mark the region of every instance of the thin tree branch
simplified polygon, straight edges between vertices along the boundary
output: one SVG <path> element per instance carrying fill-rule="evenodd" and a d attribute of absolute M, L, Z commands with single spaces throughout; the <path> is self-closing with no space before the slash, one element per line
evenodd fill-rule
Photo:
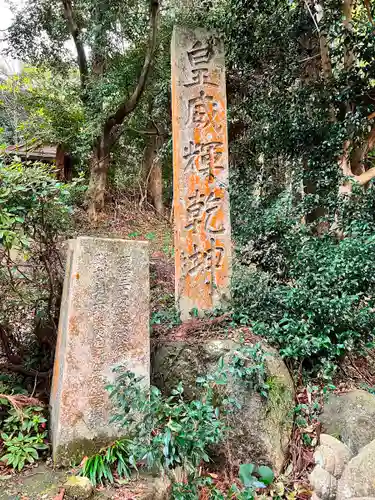
<path fill-rule="evenodd" d="M 320 31 L 320 30 L 315 18 L 315 17 L 311 10 L 307 0 L 305 0 L 305 4 L 312 19 L 319 35 Z"/>
<path fill-rule="evenodd" d="M 137 85 L 129 99 L 125 100 L 119 107 L 115 113 L 108 118 L 104 128 L 110 131 L 115 125 L 121 125 L 127 115 L 129 115 L 135 108 L 144 90 L 154 53 L 156 46 L 158 19 L 160 4 L 159 0 L 150 0 L 150 28 L 148 46 L 143 66 Z"/>
<path fill-rule="evenodd" d="M 71 0 L 62 0 L 64 10 L 64 14 L 67 21 L 69 30 L 75 44 L 77 55 L 77 60 L 79 68 L 80 73 L 81 85 L 82 90 L 85 90 L 87 80 L 88 72 L 88 68 L 86 55 L 84 50 L 84 46 L 81 39 L 81 33 L 79 28 L 77 24 L 74 19 L 72 5 Z"/>
<path fill-rule="evenodd" d="M 17 373 L 19 373 L 26 376 L 34 377 L 36 376 L 40 378 L 47 378 L 52 374 L 52 370 L 51 370 L 44 372 L 38 372 L 37 370 L 31 369 L 27 369 L 23 366 L 10 363 L 6 363 L 1 365 L 0 366 L 0 371 L 8 370 Z"/>

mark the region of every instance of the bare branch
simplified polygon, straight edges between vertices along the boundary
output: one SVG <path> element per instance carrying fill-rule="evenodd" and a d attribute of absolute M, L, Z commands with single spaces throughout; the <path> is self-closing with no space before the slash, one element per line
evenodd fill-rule
<path fill-rule="evenodd" d="M 44 372 L 38 372 L 37 370 L 31 369 L 27 369 L 22 365 L 18 365 L 10 363 L 6 363 L 1 365 L 0 366 L 0 370 L 3 371 L 10 371 L 21 374 L 26 376 L 30 376 L 34 377 L 36 376 L 40 378 L 47 378 L 51 376 L 52 372 L 52 370 Z"/>
<path fill-rule="evenodd" d="M 316 28 L 318 33 L 320 33 L 320 30 L 314 15 L 311 10 L 307 0 L 305 0 L 305 4 L 312 19 Z"/>
<path fill-rule="evenodd" d="M 137 85 L 129 99 L 128 99 L 122 103 L 114 114 L 109 117 L 105 125 L 105 128 L 110 131 L 114 126 L 122 124 L 126 116 L 130 114 L 135 108 L 144 90 L 154 53 L 156 45 L 158 18 L 160 8 L 160 4 L 159 0 L 150 0 L 150 26 L 148 46 L 143 66 Z"/>
<path fill-rule="evenodd" d="M 74 19 L 72 5 L 71 0 L 62 0 L 64 10 L 64 14 L 67 21 L 70 33 L 74 41 L 77 53 L 77 60 L 79 68 L 81 81 L 81 87 L 83 91 L 85 89 L 88 73 L 88 68 L 86 55 L 84 50 L 84 46 L 80 37 L 81 33 L 79 28 L 77 24 Z"/>

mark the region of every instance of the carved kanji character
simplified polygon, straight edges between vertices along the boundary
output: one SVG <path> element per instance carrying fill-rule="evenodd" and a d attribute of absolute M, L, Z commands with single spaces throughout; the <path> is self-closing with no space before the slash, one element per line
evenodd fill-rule
<path fill-rule="evenodd" d="M 207 45 L 203 45 L 202 41 L 197 40 L 194 44 L 191 50 L 187 51 L 189 60 L 192 67 L 195 68 L 202 65 L 207 66 L 211 59 L 213 54 L 212 46 Z"/>
<path fill-rule="evenodd" d="M 214 100 L 213 96 L 207 94 L 202 90 L 199 96 L 188 100 L 188 112 L 187 125 L 194 125 L 195 128 L 203 129 L 212 124 L 217 132 L 220 133 L 222 128 L 221 124 L 216 122 L 215 120 L 217 116 L 219 108 L 218 102 Z"/>
<path fill-rule="evenodd" d="M 185 146 L 183 158 L 187 161 L 184 168 L 185 173 L 187 170 L 195 171 L 208 177 L 214 177 L 214 169 L 221 169 L 225 168 L 221 164 L 221 159 L 223 152 L 219 150 L 223 145 L 223 143 L 219 141 L 214 141 L 201 144 L 196 144 L 190 140 L 189 147 Z"/>
<path fill-rule="evenodd" d="M 212 277 L 212 273 L 215 268 L 218 269 L 221 267 L 223 261 L 225 249 L 222 245 L 215 244 L 215 240 L 211 240 L 211 247 L 206 250 L 199 249 L 197 245 L 193 244 L 193 251 L 190 255 L 183 251 L 181 251 L 183 276 L 194 276 L 203 270 L 208 271 L 210 278 L 205 282 L 210 284 Z"/>
<path fill-rule="evenodd" d="M 214 225 L 212 219 L 219 209 L 222 200 L 222 196 L 218 196 L 213 192 L 211 192 L 207 195 L 200 193 L 197 189 L 194 195 L 188 197 L 189 203 L 186 208 L 187 212 L 187 223 L 184 228 L 188 230 L 193 230 L 193 234 L 197 232 L 198 227 L 203 221 L 204 216 L 206 213 L 205 226 L 205 230 L 210 233 L 215 234 L 222 234 L 225 230 L 225 229 L 222 223 Z"/>
<path fill-rule="evenodd" d="M 185 87 L 191 87 L 197 85 L 209 84 L 210 85 L 219 86 L 215 83 L 209 81 L 209 63 L 213 55 L 213 51 L 211 46 L 207 45 L 202 45 L 204 44 L 200 41 L 195 42 L 195 43 L 190 51 L 187 51 L 189 61 L 191 65 L 192 69 L 192 78 L 191 82 L 184 84 Z"/>

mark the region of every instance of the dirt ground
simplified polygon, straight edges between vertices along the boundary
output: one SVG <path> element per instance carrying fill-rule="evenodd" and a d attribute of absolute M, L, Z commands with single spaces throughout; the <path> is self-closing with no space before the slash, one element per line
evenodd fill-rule
<path fill-rule="evenodd" d="M 0 500 L 61 500 L 63 497 L 63 485 L 67 477 L 71 472 L 63 469 L 54 469 L 46 465 L 46 463 L 41 463 L 37 466 L 26 470 L 19 474 L 0 475 Z M 92 497 L 93 499 L 131 500 L 135 499 L 150 498 L 154 479 L 150 477 L 146 476 L 145 477 L 135 478 L 129 481 L 121 481 L 121 484 L 116 484 L 106 487 L 98 487 Z"/>

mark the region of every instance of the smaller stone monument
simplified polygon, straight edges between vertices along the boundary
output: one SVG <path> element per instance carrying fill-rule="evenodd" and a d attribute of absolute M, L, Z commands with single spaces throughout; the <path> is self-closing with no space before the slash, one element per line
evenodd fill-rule
<path fill-rule="evenodd" d="M 149 305 L 149 268 L 148 243 L 115 239 L 81 237 L 69 243 L 56 351 L 50 404 L 51 408 L 51 429 L 54 464 L 66 465 L 96 451 L 121 434 L 121 430 L 110 424 L 111 406 L 105 386 L 114 380 L 113 368 L 120 365 L 144 378 L 145 383 L 149 385 L 150 371 Z"/>

